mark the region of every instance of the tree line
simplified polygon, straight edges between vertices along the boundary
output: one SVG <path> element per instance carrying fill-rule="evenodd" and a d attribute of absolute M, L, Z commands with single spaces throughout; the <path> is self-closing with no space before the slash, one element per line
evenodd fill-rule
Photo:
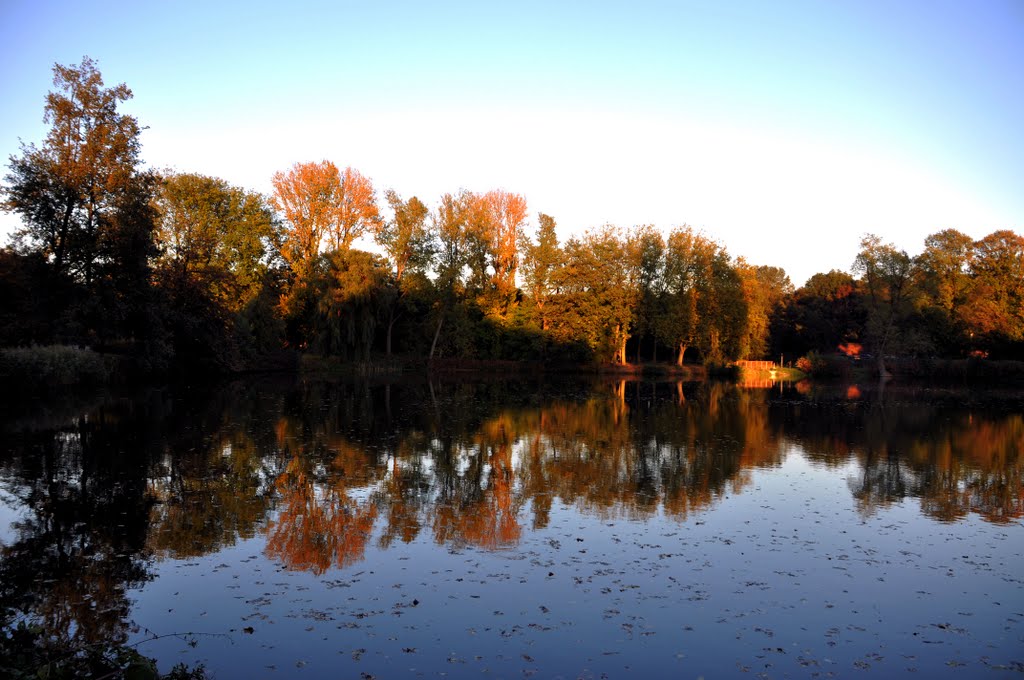
<path fill-rule="evenodd" d="M 1019 355 L 1024 337 L 1024 240 L 1005 230 L 976 242 L 952 229 L 931 236 L 916 259 L 873 236 L 866 236 L 852 271 L 818 274 L 795 292 L 784 270 L 733 258 L 723 245 L 687 225 L 664 234 L 653 226 L 599 227 L 559 244 L 554 217 L 539 213 L 533 230 L 525 197 L 505 190 L 451 192 L 437 198 L 434 207 L 389 188 L 380 196 L 369 177 L 327 161 L 299 163 L 273 175 L 271 197 L 195 172 L 157 172 L 142 165 L 139 122 L 118 108 L 133 95 L 125 84 L 107 88 L 94 61 L 86 57 L 79 65 L 54 67 L 54 87 L 45 102 L 46 139 L 11 158 L 2 191 L 4 208 L 21 216 L 22 227 L 11 246 L 0 251 L 0 345 L 79 344 L 132 355 L 153 370 L 183 365 L 235 369 L 269 366 L 298 351 L 362 361 L 391 355 L 570 362 L 687 361 L 718 362 L 864 346 L 880 357 L 894 353 Z"/>

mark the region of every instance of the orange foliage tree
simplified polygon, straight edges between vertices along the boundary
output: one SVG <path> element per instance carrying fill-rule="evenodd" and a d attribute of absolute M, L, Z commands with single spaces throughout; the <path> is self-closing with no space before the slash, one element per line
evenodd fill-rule
<path fill-rule="evenodd" d="M 492 256 L 493 278 L 496 291 L 500 299 L 506 302 L 515 294 L 516 286 L 515 278 L 519 262 L 517 243 L 527 217 L 527 203 L 523 196 L 500 190 L 492 190 L 483 195 L 483 199 L 489 218 Z"/>
<path fill-rule="evenodd" d="M 374 190 L 371 181 L 350 167 L 340 172 L 335 164 L 329 161 L 297 163 L 288 171 L 276 173 L 272 179 L 276 207 L 283 213 L 291 228 L 286 233 L 282 254 L 298 275 L 305 274 L 318 253 L 323 242 L 327 239 L 333 250 L 347 250 L 353 241 L 380 222 Z"/>

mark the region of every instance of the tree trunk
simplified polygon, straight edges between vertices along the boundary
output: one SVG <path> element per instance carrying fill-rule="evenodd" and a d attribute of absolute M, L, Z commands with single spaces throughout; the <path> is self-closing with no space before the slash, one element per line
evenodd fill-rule
<path fill-rule="evenodd" d="M 677 358 L 676 364 L 681 367 L 684 363 L 684 356 L 687 349 L 687 345 L 680 343 L 679 346 L 679 352 Z"/>
<path fill-rule="evenodd" d="M 621 323 L 616 326 L 616 339 L 619 344 L 615 356 L 615 361 L 620 364 L 624 365 L 627 363 L 626 358 L 626 345 L 628 338 L 628 336 Z"/>
<path fill-rule="evenodd" d="M 877 356 L 877 367 L 879 378 L 884 380 L 884 379 L 892 376 L 887 370 L 885 364 L 884 355 L 881 351 Z"/>
<path fill-rule="evenodd" d="M 443 312 L 439 317 L 438 323 L 433 339 L 428 360 L 432 360 L 435 352 L 436 346 L 443 323 L 444 316 Z"/>
<path fill-rule="evenodd" d="M 393 310 L 390 311 L 386 335 L 386 356 L 390 358 L 392 354 L 392 331 L 395 320 L 395 316 Z"/>

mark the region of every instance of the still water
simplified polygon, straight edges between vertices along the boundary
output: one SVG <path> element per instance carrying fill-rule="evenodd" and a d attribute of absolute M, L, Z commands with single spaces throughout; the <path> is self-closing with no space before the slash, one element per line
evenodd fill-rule
<path fill-rule="evenodd" d="M 67 640 L 135 643 L 165 671 L 177 662 L 202 663 L 218 678 L 566 677 L 688 677 L 1019 676 L 1024 669 L 1024 404 L 1021 395 L 853 386 L 752 388 L 720 383 L 621 382 L 435 381 L 423 379 L 387 383 L 329 382 L 309 379 L 257 380 L 223 386 L 101 396 L 88 403 L 22 405 L 0 422 L 0 603 Z"/>

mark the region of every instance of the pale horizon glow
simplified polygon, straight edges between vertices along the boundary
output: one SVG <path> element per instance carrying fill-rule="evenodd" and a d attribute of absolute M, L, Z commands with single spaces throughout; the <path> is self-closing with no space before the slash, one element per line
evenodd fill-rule
<path fill-rule="evenodd" d="M 524 4 L 514 12 L 449 2 L 436 9 L 410 4 L 311 6 L 283 16 L 279 5 L 205 8 L 193 3 L 140 10 L 129 4 L 80 9 L 77 4 L 12 2 L 0 9 L 5 106 L 0 115 L 0 152 L 18 154 L 18 139 L 39 144 L 46 130 L 40 118 L 54 63 L 78 63 L 85 53 L 96 59 L 108 85 L 126 81 L 136 97 L 124 107 L 143 123 L 143 158 L 149 166 L 218 176 L 233 184 L 270 194 L 270 176 L 298 162 L 327 159 L 371 177 L 380 197 L 388 187 L 433 206 L 444 192 L 501 188 L 527 197 L 532 233 L 538 211 L 555 217 L 561 241 L 603 224 L 655 224 L 663 233 L 683 223 L 700 230 L 749 262 L 783 267 L 797 287 L 815 272 L 850 269 L 862 235 L 870 231 L 916 255 L 927 235 L 951 227 L 978 238 L 1001 228 L 1024 232 L 1024 133 L 1018 119 L 1024 100 L 1024 9 L 1012 0 L 968 6 L 955 3 L 901 3 L 898 13 L 882 2 L 827 9 L 818 3 L 790 3 L 769 9 L 748 3 L 641 3 L 629 7 Z M 4 215 L 0 229 L 9 233 L 16 222 Z M 52 35 L 52 45 L 31 35 Z"/>

